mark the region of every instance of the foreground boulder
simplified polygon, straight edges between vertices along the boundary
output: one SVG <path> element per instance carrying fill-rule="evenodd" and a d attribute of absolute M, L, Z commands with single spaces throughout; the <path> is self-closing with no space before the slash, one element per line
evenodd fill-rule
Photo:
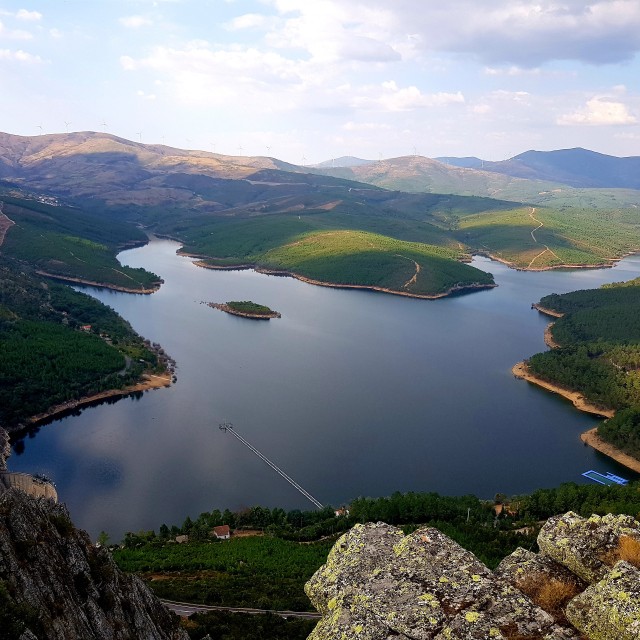
<path fill-rule="evenodd" d="M 398 528 L 381 523 L 356 526 L 337 541 L 326 562 L 306 584 L 306 591 L 314 605 L 324 616 L 308 640 L 476 640 L 496 639 L 541 640 L 583 639 L 596 640 L 640 640 L 640 523 L 628 516 L 593 516 L 587 519 L 571 512 L 551 519 L 544 525 L 538 538 L 540 554 L 520 549 L 503 560 L 494 574 L 473 555 L 435 529 L 423 528 L 406 537 Z"/>
<path fill-rule="evenodd" d="M 538 542 L 541 554 L 551 557 L 588 583 L 592 583 L 603 579 L 612 566 L 611 558 L 616 552 L 622 537 L 636 539 L 640 545 L 640 523 L 630 516 L 609 514 L 602 516 L 594 515 L 587 519 L 569 511 L 566 515 L 551 517 L 543 527 L 538 537 Z"/>
<path fill-rule="evenodd" d="M 400 530 L 382 523 L 356 526 L 339 540 L 330 553 L 326 564 L 320 568 L 306 585 L 306 591 L 312 602 L 324 617 L 310 636 L 310 640 L 348 640 L 352 639 L 383 640 L 389 637 L 423 640 L 507 638 L 577 638 L 572 630 L 557 625 L 553 618 L 523 594 L 498 578 L 472 554 L 434 528 L 423 528 L 406 537 Z"/>

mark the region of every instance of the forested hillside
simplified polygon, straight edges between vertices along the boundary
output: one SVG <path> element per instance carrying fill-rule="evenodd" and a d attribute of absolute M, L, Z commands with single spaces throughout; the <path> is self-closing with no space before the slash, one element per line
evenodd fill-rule
<path fill-rule="evenodd" d="M 618 413 L 598 428 L 599 437 L 640 460 L 640 285 L 637 280 L 629 283 L 619 283 L 599 289 L 578 291 L 562 295 L 553 294 L 540 299 L 540 306 L 564 315 L 555 322 L 551 330 L 553 340 L 561 347 L 534 356 L 528 360 L 527 365 L 532 374 L 542 379 L 579 392 L 590 402 L 603 408 L 615 409 Z"/>
<path fill-rule="evenodd" d="M 157 356 L 121 317 L 111 309 L 86 295 L 18 269 L 13 261 L 0 257 L 0 393 L 0 423 L 7 428 L 14 428 L 31 416 L 46 411 L 52 406 L 108 389 L 121 388 L 140 378 L 143 370 L 159 366 Z"/>
<path fill-rule="evenodd" d="M 99 217 L 75 208 L 55 206 L 24 197 L 18 198 L 0 193 L 0 212 L 15 224 L 9 227 L 2 244 L 2 252 L 6 255 L 27 263 L 48 274 L 65 279 L 77 279 L 112 287 L 140 292 L 153 290 L 159 286 L 161 279 L 156 275 L 141 269 L 134 269 L 120 265 L 115 256 L 118 251 L 125 247 L 146 242 L 146 235 L 139 229 L 129 224 L 112 220 L 108 217 Z"/>
<path fill-rule="evenodd" d="M 179 526 L 162 525 L 159 530 L 126 534 L 123 547 L 114 550 L 114 556 L 121 569 L 141 574 L 159 596 L 171 599 L 228 606 L 245 606 L 269 609 L 310 610 L 311 605 L 303 589 L 304 584 L 326 559 L 327 553 L 339 535 L 357 523 L 382 521 L 399 526 L 407 533 L 425 525 L 434 526 L 472 552 L 492 568 L 518 547 L 537 550 L 536 536 L 542 519 L 571 510 L 584 516 L 607 513 L 636 515 L 640 510 L 640 491 L 637 483 L 625 486 L 579 485 L 570 482 L 557 488 L 536 490 L 533 494 L 510 497 L 496 495 L 493 501 L 483 501 L 472 495 L 453 497 L 430 493 L 395 493 L 389 497 L 355 499 L 341 516 L 329 508 L 311 511 L 273 509 L 257 506 L 236 512 L 215 510 L 203 513 L 195 519 L 189 517 Z M 187 627 L 192 638 L 200 638 L 204 632 L 230 640 L 252 637 L 304 639 L 314 624 L 290 620 L 285 623 L 257 616 L 245 616 L 219 612 L 195 616 Z M 211 539 L 211 528 L 224 523 L 237 530 L 230 540 L 219 541 Z M 189 535 L 189 542 L 176 545 L 174 541 L 177 534 Z M 270 635 L 260 636 L 267 628 Z"/>

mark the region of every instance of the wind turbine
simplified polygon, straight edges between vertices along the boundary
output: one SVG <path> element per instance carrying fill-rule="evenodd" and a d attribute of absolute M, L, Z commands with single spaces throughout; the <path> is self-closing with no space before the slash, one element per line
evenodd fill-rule
<path fill-rule="evenodd" d="M 414 157 L 417 157 L 418 153 L 417 154 L 417 149 L 414 145 L 413 149 L 413 153 Z"/>
<path fill-rule="evenodd" d="M 101 124 L 102 128 L 103 126 L 103 131 L 105 131 L 106 133 L 107 123 L 103 120 Z"/>
<path fill-rule="evenodd" d="M 238 147 L 239 155 L 242 155 L 243 148 L 242 145 L 239 145 Z"/>
<path fill-rule="evenodd" d="M 215 153 L 216 143 L 214 142 L 210 142 L 210 145 L 212 149 L 212 153 Z"/>
<path fill-rule="evenodd" d="M 40 131 L 39 135 L 42 135 L 43 128 L 41 124 L 37 125 L 37 127 Z"/>
<path fill-rule="evenodd" d="M 302 166 L 306 166 L 305 164 L 307 159 L 306 156 L 303 155 L 302 158 Z"/>
<path fill-rule="evenodd" d="M 67 134 L 69 130 L 69 125 L 72 123 L 69 121 L 64 121 L 65 123 L 66 129 Z"/>
<path fill-rule="evenodd" d="M 142 132 L 136 132 L 136 136 L 137 134 L 139 138 L 139 142 L 141 143 L 141 140 Z"/>
<path fill-rule="evenodd" d="M 270 154 L 271 146 L 266 145 L 267 153 Z"/>

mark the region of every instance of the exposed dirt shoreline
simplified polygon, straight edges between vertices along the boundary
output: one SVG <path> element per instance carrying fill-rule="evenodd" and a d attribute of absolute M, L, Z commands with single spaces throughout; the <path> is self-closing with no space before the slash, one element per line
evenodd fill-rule
<path fill-rule="evenodd" d="M 610 258 L 605 262 L 586 265 L 584 264 L 561 264 L 542 267 L 532 267 L 520 266 L 513 262 L 486 251 L 476 252 L 476 255 L 484 256 L 518 271 L 537 272 L 564 269 L 593 269 L 612 268 L 618 262 L 627 256 L 632 255 L 637 252 L 629 252 L 617 258 Z"/>
<path fill-rule="evenodd" d="M 142 380 L 135 384 L 119 389 L 106 390 L 89 396 L 87 396 L 51 407 L 47 412 L 41 413 L 31 417 L 22 425 L 20 430 L 25 427 L 36 426 L 52 419 L 62 414 L 111 398 L 123 397 L 131 394 L 159 388 L 166 387 L 171 385 L 172 377 L 170 373 L 160 375 L 150 374 L 144 374 Z"/>
<path fill-rule="evenodd" d="M 561 396 L 571 401 L 577 409 L 600 417 L 611 418 L 615 414 L 614 410 L 600 408 L 588 402 L 581 394 L 550 383 L 539 378 L 530 373 L 524 362 L 518 362 L 512 369 L 513 374 L 518 378 L 522 379 Z M 597 426 L 581 434 L 580 438 L 583 442 L 629 469 L 640 474 L 640 461 L 600 438 L 597 432 Z"/>
<path fill-rule="evenodd" d="M 151 288 L 143 289 L 135 289 L 109 283 L 102 283 L 79 278 L 54 274 L 41 270 L 36 270 L 35 273 L 39 275 L 63 282 L 68 282 L 109 289 L 121 292 L 136 294 L 152 294 L 159 290 L 161 283 L 158 283 Z"/>
<path fill-rule="evenodd" d="M 610 457 L 622 465 L 640 474 L 640 461 L 618 449 L 612 445 L 601 439 L 597 433 L 597 427 L 593 428 L 581 434 L 581 440 L 593 448 Z"/>
<path fill-rule="evenodd" d="M 414 298 L 423 299 L 438 299 L 450 296 L 461 292 L 488 289 L 497 287 L 497 284 L 482 284 L 478 283 L 452 287 L 446 291 L 438 294 L 418 294 L 369 285 L 359 285 L 341 284 L 315 280 L 286 270 L 279 270 L 263 268 L 252 264 L 244 264 L 232 266 L 227 265 L 221 266 L 212 265 L 208 264 L 202 260 L 198 260 L 193 264 L 203 268 L 215 270 L 240 270 L 253 269 L 257 272 L 262 274 L 285 277 L 291 277 L 303 282 L 309 284 L 331 288 L 344 289 L 355 289 L 373 291 Z M 192 257 L 200 258 L 203 256 L 199 256 L 181 252 L 181 255 Z"/>
<path fill-rule="evenodd" d="M 519 362 L 511 369 L 515 377 L 525 380 L 563 397 L 571 401 L 578 410 L 602 417 L 609 418 L 613 416 L 615 412 L 609 409 L 604 409 L 588 402 L 582 394 L 559 386 L 541 379 L 531 373 L 524 362 Z"/>
<path fill-rule="evenodd" d="M 244 312 L 234 309 L 227 304 L 221 303 L 206 302 L 207 306 L 217 309 L 229 314 L 249 319 L 264 320 L 269 320 L 273 318 L 281 318 L 281 313 L 274 311 L 263 314 Z"/>

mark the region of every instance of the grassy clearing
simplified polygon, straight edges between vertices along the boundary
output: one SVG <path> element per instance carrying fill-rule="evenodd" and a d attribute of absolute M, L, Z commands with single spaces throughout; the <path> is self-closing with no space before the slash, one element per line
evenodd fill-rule
<path fill-rule="evenodd" d="M 595 265 L 620 257 L 640 247 L 640 223 L 631 210 L 611 210 L 567 208 L 559 209 L 535 208 L 534 218 L 543 224 L 542 228 L 531 216 L 531 206 L 518 209 L 473 215 L 462 218 L 456 235 L 465 244 L 486 251 L 519 267 L 544 268 L 566 264 L 577 265 Z M 530 234 L 533 230 L 535 238 Z M 546 246 L 549 250 L 544 253 Z"/>

